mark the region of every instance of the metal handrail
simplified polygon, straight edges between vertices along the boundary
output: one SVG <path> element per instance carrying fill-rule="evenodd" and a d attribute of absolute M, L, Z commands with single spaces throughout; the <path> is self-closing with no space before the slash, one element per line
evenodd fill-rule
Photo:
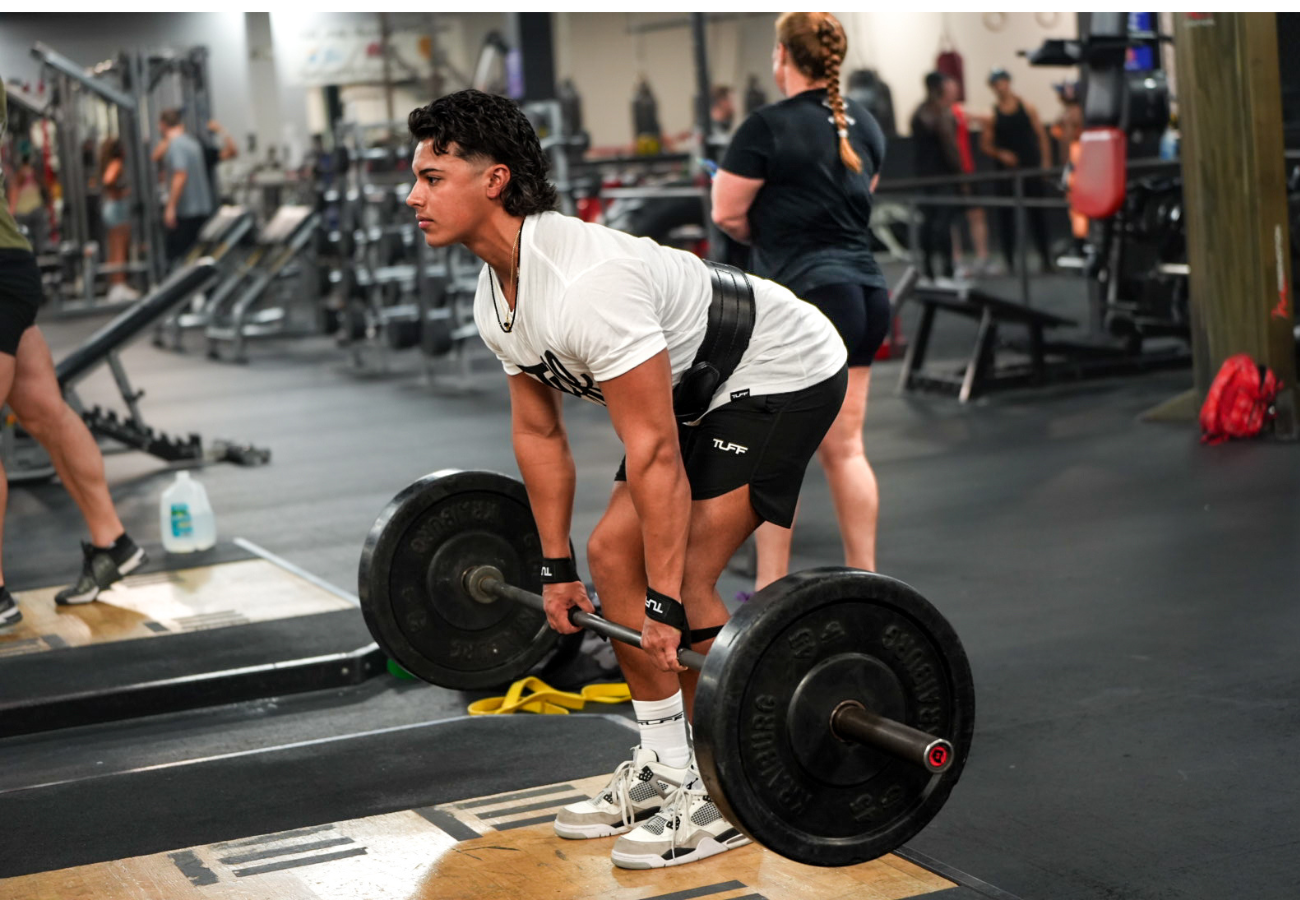
<path fill-rule="evenodd" d="M 926 188 L 965 184 L 979 184 L 1014 180 L 1020 178 L 1060 178 L 1064 172 L 1064 167 L 1057 166 L 1048 168 L 1018 169 L 958 175 L 948 175 L 890 179 L 882 178 L 875 193 L 892 193 Z M 1126 171 L 1130 173 L 1146 173 L 1161 170 L 1181 170 L 1181 162 L 1159 159 L 1138 159 L 1127 162 Z"/>

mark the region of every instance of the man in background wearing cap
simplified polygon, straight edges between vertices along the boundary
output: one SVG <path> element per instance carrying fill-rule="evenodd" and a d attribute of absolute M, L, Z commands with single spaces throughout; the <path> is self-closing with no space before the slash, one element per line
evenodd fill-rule
<path fill-rule="evenodd" d="M 999 170 L 1036 169 L 1052 164 L 1047 133 L 1033 105 L 1026 102 L 1012 91 L 1010 74 L 1004 69 L 996 68 L 990 73 L 988 82 L 995 95 L 993 126 L 983 131 L 980 150 L 994 159 Z M 1046 219 L 1042 207 L 1028 207 L 1027 212 L 1029 236 L 1033 239 L 1041 260 L 1042 272 L 1049 272 L 1052 268 Z M 999 207 L 998 212 L 1000 241 L 1009 272 L 1016 270 L 1016 211 L 1014 207 Z M 1024 180 L 1024 197 L 1037 198 L 1045 196 L 1045 182 L 1038 177 Z M 998 193 L 1008 197 L 1014 193 L 1014 185 L 1010 179 L 996 183 Z"/>

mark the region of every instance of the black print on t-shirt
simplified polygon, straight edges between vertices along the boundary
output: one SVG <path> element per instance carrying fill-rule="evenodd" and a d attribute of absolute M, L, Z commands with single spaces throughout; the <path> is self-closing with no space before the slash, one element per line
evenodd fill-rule
<path fill-rule="evenodd" d="M 603 396 L 590 375 L 574 376 L 549 349 L 544 355 L 542 361 L 533 366 L 520 366 L 521 370 L 543 383 L 557 390 L 599 403 L 605 404 Z"/>

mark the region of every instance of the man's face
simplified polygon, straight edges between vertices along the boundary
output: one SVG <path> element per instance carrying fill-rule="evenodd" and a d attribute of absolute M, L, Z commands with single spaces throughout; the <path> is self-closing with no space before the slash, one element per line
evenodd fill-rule
<path fill-rule="evenodd" d="M 992 89 L 996 96 L 999 100 L 1004 99 L 1010 94 L 1011 84 L 1010 79 L 1006 78 L 999 78 L 994 80 L 991 84 Z"/>
<path fill-rule="evenodd" d="M 426 242 L 429 246 L 440 247 L 463 242 L 473 234 L 491 207 L 490 198 L 499 195 L 509 171 L 506 167 L 479 160 L 469 161 L 454 154 L 455 144 L 449 145 L 447 154 L 433 153 L 431 140 L 424 140 L 417 145 L 412 162 L 412 170 L 416 176 L 416 181 L 405 202 L 415 213 Z"/>
<path fill-rule="evenodd" d="M 951 105 L 957 102 L 959 94 L 957 82 L 951 78 L 945 78 L 943 84 L 940 96 L 944 105 Z"/>

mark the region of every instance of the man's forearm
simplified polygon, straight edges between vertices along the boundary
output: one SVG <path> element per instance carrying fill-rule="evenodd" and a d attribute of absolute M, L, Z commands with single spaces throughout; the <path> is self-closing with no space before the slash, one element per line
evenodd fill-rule
<path fill-rule="evenodd" d="M 543 556 L 554 558 L 568 557 L 571 521 L 576 479 L 574 465 L 565 433 L 560 430 L 551 435 L 540 435 L 529 432 L 513 434 L 513 443 L 516 459 L 528 493 L 529 500 L 542 542 Z"/>
<path fill-rule="evenodd" d="M 635 458 L 630 447 L 627 462 L 628 486 L 642 526 L 646 571 L 649 587 L 680 600 L 691 509 L 690 486 L 675 445 L 646 454 L 645 458 Z"/>

